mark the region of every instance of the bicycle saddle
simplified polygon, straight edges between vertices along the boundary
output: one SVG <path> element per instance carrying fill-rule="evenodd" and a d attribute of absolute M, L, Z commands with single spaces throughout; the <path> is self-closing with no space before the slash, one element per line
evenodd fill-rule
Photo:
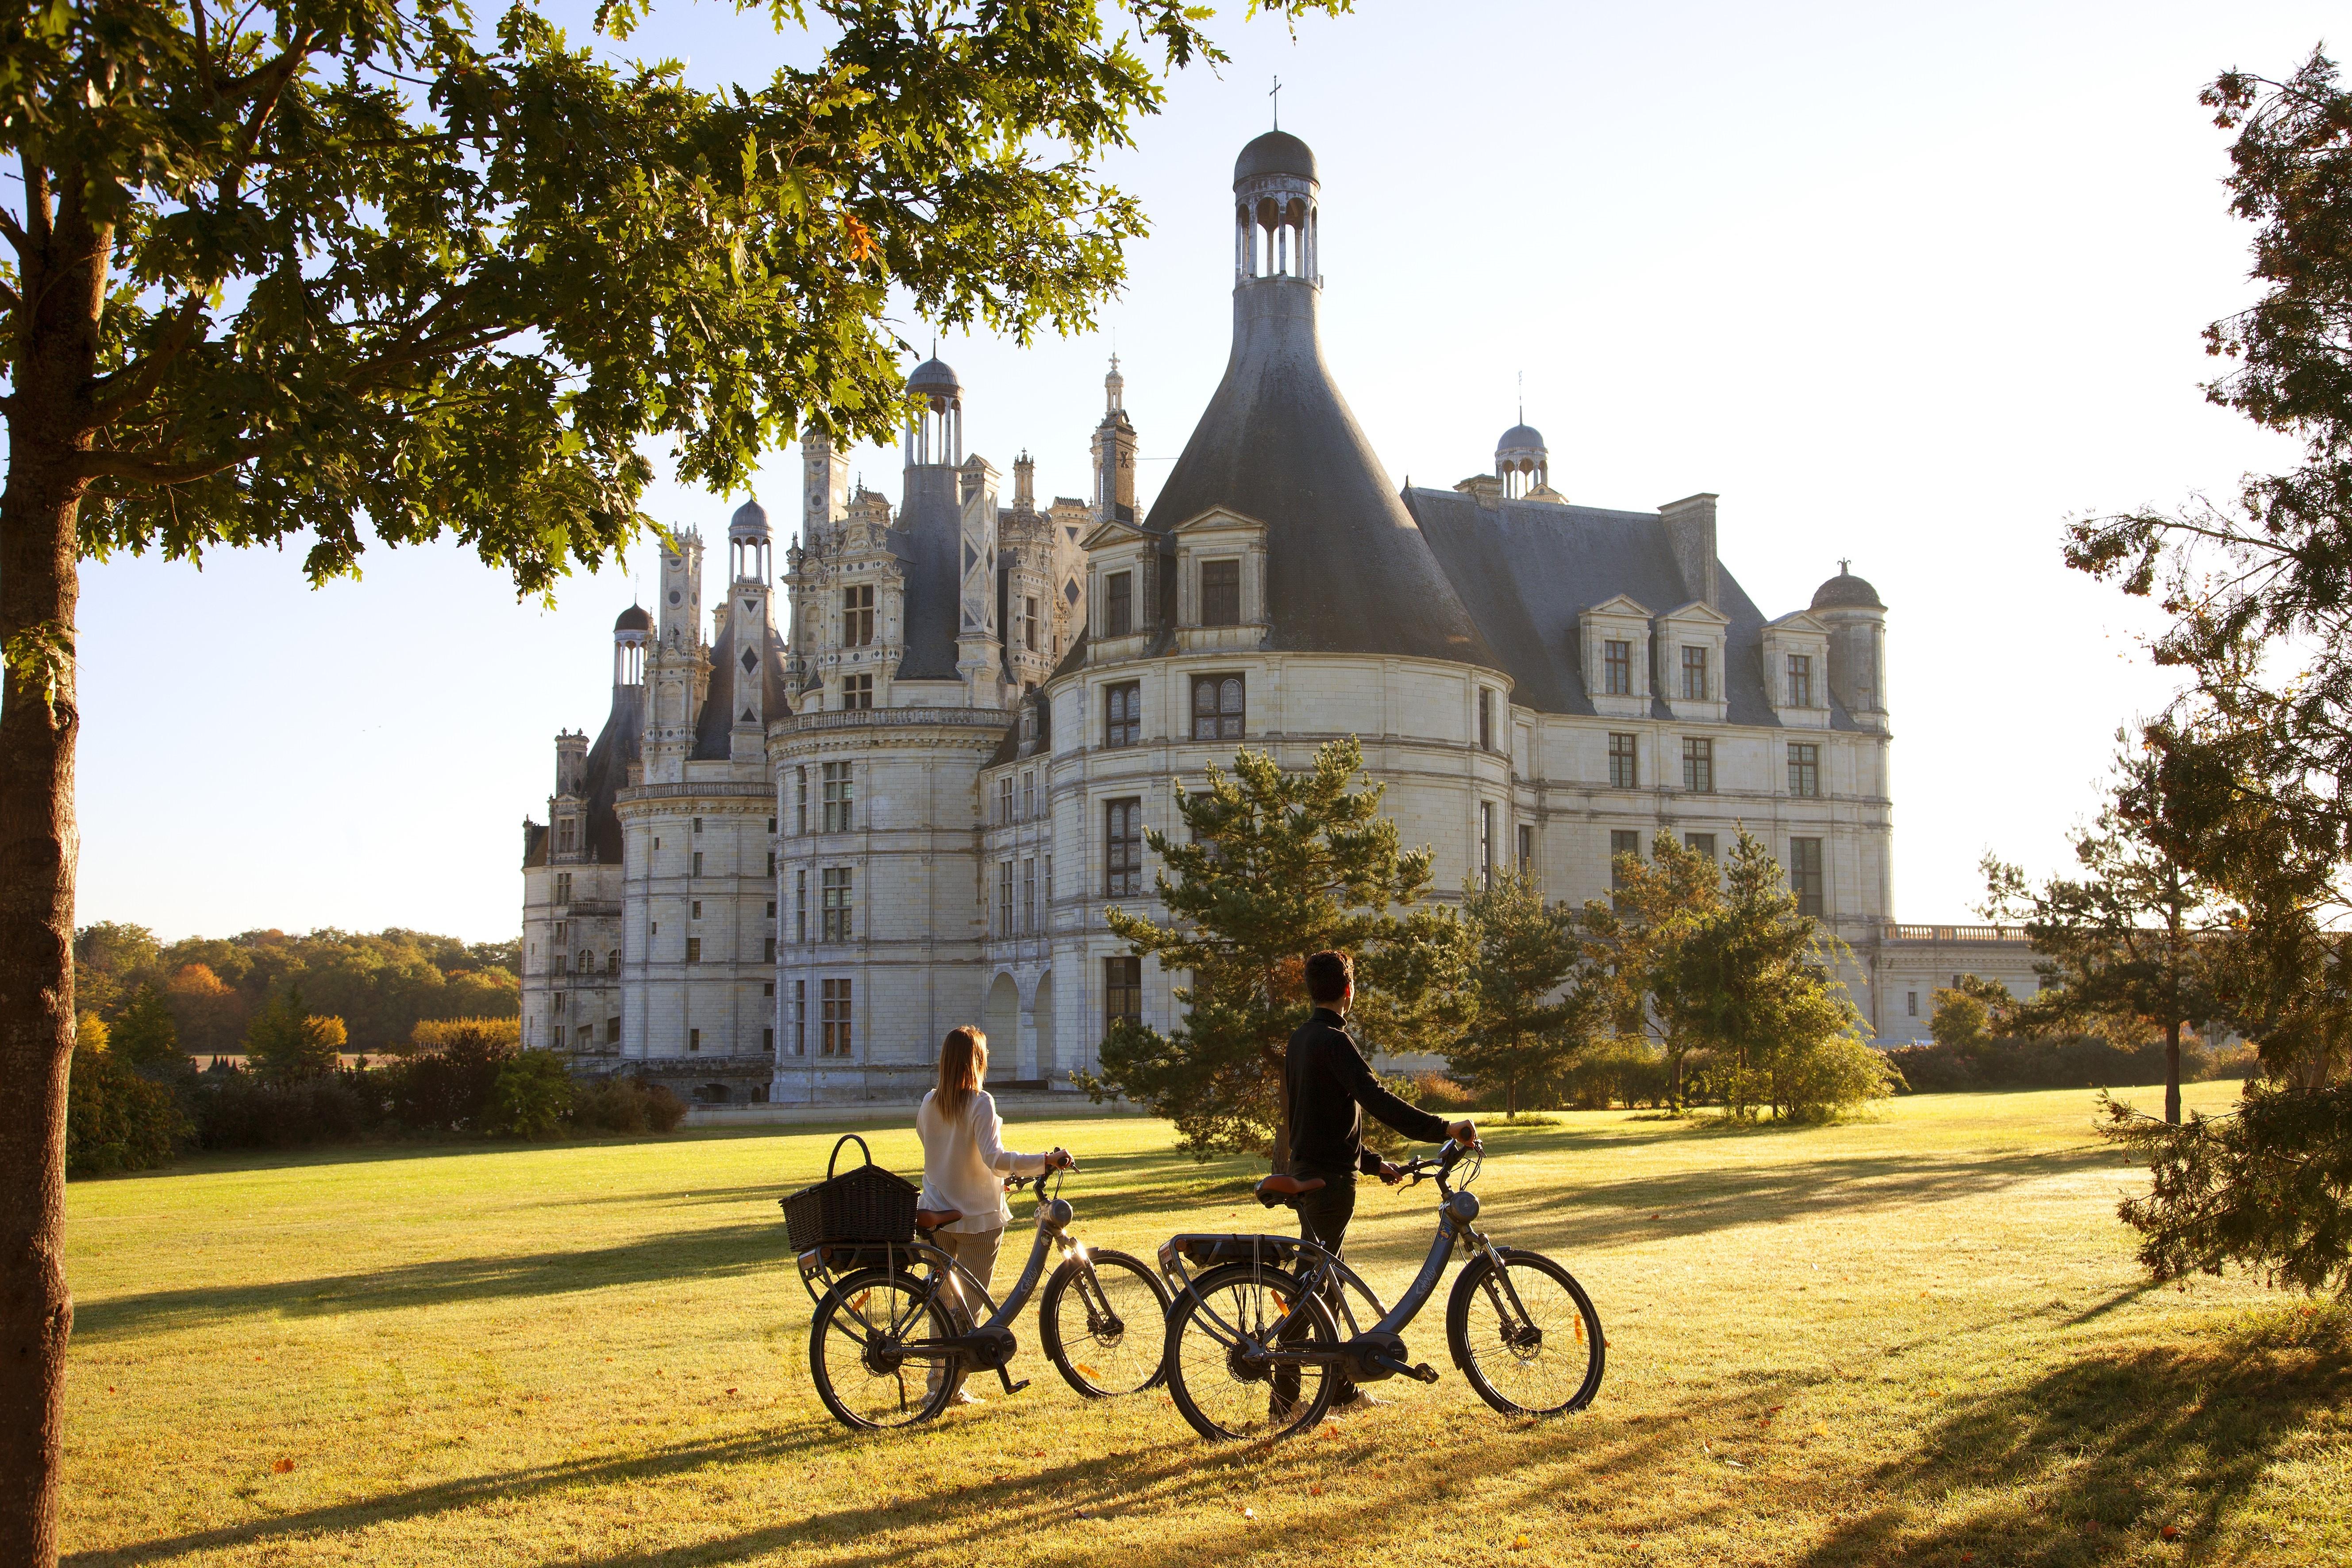
<path fill-rule="evenodd" d="M 1302 1177 L 1278 1173 L 1267 1176 L 1255 1185 L 1255 1193 L 1262 1205 L 1270 1208 L 1289 1199 L 1320 1190 L 1328 1184 L 1322 1177 Z"/>
<path fill-rule="evenodd" d="M 954 1223 L 964 1216 L 960 1209 L 931 1210 L 918 1208 L 916 1212 L 916 1223 L 919 1229 L 927 1232 L 934 1231 L 948 1225 Z"/>

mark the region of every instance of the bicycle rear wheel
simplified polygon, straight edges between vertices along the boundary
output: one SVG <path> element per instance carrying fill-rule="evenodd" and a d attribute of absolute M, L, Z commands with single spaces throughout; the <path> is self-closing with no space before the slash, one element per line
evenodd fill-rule
<path fill-rule="evenodd" d="M 1597 1312 L 1584 1289 L 1563 1267 L 1545 1257 L 1520 1249 L 1498 1248 L 1504 1268 L 1499 1273 L 1486 1257 L 1476 1258 L 1461 1274 L 1448 1303 L 1447 1337 L 1454 1362 L 1488 1405 L 1508 1415 L 1555 1415 L 1583 1409 L 1596 1394 L 1604 1370 L 1605 1342 Z"/>
<path fill-rule="evenodd" d="M 1313 1426 L 1329 1408 L 1340 1377 L 1335 1363 L 1276 1364 L 1264 1353 L 1267 1348 L 1312 1352 L 1334 1351 L 1339 1340 L 1331 1315 L 1320 1299 L 1304 1292 L 1298 1279 L 1284 1270 L 1238 1262 L 1207 1272 L 1176 1300 L 1168 1316 L 1165 1361 L 1170 1391 L 1180 1414 L 1203 1436 L 1213 1441 L 1280 1436 Z M 1228 1336 L 1236 1330 L 1260 1349 L 1254 1352 Z"/>
<path fill-rule="evenodd" d="M 1091 1249 L 1061 1264 L 1041 1296 L 1040 1322 L 1042 1348 L 1062 1376 L 1083 1396 L 1093 1398 L 1135 1394 L 1162 1382 L 1168 1294 L 1156 1273 L 1139 1259 L 1120 1252 Z"/>
<path fill-rule="evenodd" d="M 928 1277 L 877 1268 L 853 1274 L 826 1293 L 814 1310 L 809 1347 L 810 1372 L 823 1404 L 836 1419 L 852 1429 L 888 1429 L 912 1426 L 940 1415 L 962 1384 L 964 1373 L 960 1363 L 907 1354 L 908 1342 L 946 1339 L 956 1331 L 935 1281 Z"/>

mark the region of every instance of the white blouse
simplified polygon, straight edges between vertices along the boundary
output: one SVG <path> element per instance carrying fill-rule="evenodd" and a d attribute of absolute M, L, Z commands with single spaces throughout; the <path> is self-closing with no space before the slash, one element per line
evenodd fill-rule
<path fill-rule="evenodd" d="M 961 1114 L 951 1119 L 935 1106 L 936 1090 L 926 1094 L 918 1110 L 917 1127 L 925 1152 L 924 1180 L 918 1205 L 929 1210 L 959 1209 L 963 1216 L 942 1229 L 961 1234 L 974 1234 L 1004 1228 L 1012 1215 L 1001 1181 L 1003 1174 L 1034 1175 L 1045 1170 L 1047 1155 L 1007 1151 L 1001 1142 L 1002 1124 L 992 1096 L 980 1089 L 967 1096 Z"/>

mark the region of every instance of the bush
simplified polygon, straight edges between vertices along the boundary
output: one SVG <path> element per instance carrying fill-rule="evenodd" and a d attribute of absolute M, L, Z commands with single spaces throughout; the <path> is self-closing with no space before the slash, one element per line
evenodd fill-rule
<path fill-rule="evenodd" d="M 670 1132 L 681 1123 L 687 1106 L 667 1088 L 644 1081 L 614 1078 L 578 1089 L 574 1096 L 572 1112 L 574 1126 L 581 1131 L 618 1133 Z"/>
<path fill-rule="evenodd" d="M 1946 1092 L 1982 1089 L 2038 1088 L 2085 1088 L 2161 1083 L 2166 1074 L 2165 1047 L 2161 1038 L 2122 1044 L 2094 1035 L 2078 1035 L 2034 1039 L 1990 1035 L 1963 1045 L 1938 1043 L 1894 1048 L 1885 1053 L 1914 1092 Z M 2200 1081 L 2221 1074 L 2214 1053 L 2193 1035 L 2183 1035 L 2181 1073 L 2183 1081 Z"/>
<path fill-rule="evenodd" d="M 198 1141 L 206 1149 L 287 1148 L 356 1140 L 380 1128 L 385 1115 L 383 1075 L 354 1068 L 286 1082 L 271 1081 L 254 1073 L 225 1067 L 190 1076 L 187 1091 Z"/>
<path fill-rule="evenodd" d="M 1890 1096 L 1900 1079 L 1885 1056 L 1852 1035 L 1837 1035 L 1803 1050 L 1782 1053 L 1767 1069 L 1765 1093 L 1780 1119 L 1803 1121 L 1827 1121 L 1867 1102 Z"/>
<path fill-rule="evenodd" d="M 67 1168 L 68 1176 L 79 1177 L 156 1168 L 170 1163 L 180 1142 L 189 1134 L 187 1120 L 170 1089 L 151 1081 L 86 1038 L 73 1052 L 68 1086 L 67 1125 Z"/>
<path fill-rule="evenodd" d="M 551 1137 L 560 1131 L 574 1102 L 573 1087 L 565 1062 L 551 1051 L 528 1049 L 510 1058 L 501 1067 L 495 1080 L 490 1112 L 485 1121 L 486 1131 L 533 1139 Z"/>
<path fill-rule="evenodd" d="M 1582 1110 L 1607 1110 L 1618 1105 L 1629 1110 L 1640 1105 L 1663 1106 L 1669 1099 L 1670 1080 L 1664 1057 L 1635 1037 L 1606 1037 L 1594 1039 L 1571 1063 L 1563 1079 L 1567 1103 Z"/>
<path fill-rule="evenodd" d="M 492 1117 L 499 1073 L 515 1056 L 518 1027 L 511 1019 L 457 1020 L 433 1027 L 434 1047 L 387 1067 L 383 1073 L 390 1115 L 403 1126 L 414 1131 L 479 1131 Z M 426 1036 L 426 1026 L 418 1026 L 417 1036 Z"/>
<path fill-rule="evenodd" d="M 413 1028 L 406 1047 L 401 1055 L 446 1051 L 453 1043 L 480 1041 L 519 1049 L 520 1043 L 520 1021 L 519 1017 L 481 1016 L 419 1021 Z"/>

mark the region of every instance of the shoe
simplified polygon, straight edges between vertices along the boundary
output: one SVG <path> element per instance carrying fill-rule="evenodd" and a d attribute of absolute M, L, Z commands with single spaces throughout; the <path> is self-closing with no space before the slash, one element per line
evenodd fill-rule
<path fill-rule="evenodd" d="M 978 1405 L 986 1403 L 983 1398 L 976 1394 L 967 1386 L 959 1389 L 949 1403 L 953 1405 Z"/>
<path fill-rule="evenodd" d="M 1330 1408 L 1333 1414 L 1352 1414 L 1391 1405 L 1392 1401 L 1374 1395 L 1359 1385 L 1335 1399 Z"/>

